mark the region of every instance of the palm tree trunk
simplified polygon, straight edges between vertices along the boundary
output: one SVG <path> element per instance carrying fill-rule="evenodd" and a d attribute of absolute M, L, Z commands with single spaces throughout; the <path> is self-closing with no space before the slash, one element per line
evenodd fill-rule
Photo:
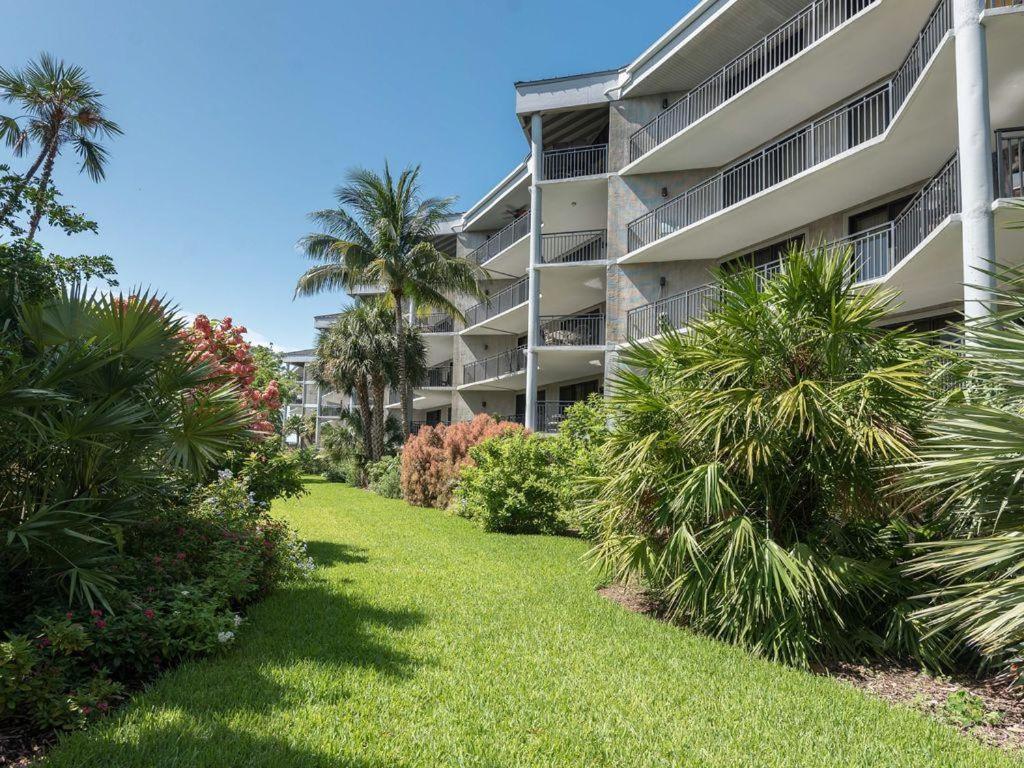
<path fill-rule="evenodd" d="M 43 170 L 38 193 L 39 195 L 32 217 L 28 234 L 28 242 L 32 241 L 38 228 L 42 216 L 45 203 L 45 197 L 46 189 L 51 178 L 57 152 L 59 145 L 58 135 L 51 141 L 43 167 Z"/>
<path fill-rule="evenodd" d="M 359 375 L 356 380 L 355 389 L 358 407 L 362 424 L 362 439 L 364 455 L 368 460 L 372 460 L 371 426 L 373 421 L 368 381 L 366 375 Z"/>
<path fill-rule="evenodd" d="M 38 170 L 47 154 L 49 143 L 41 151 L 35 161 L 18 183 L 4 207 L 0 212 L 0 222 L 4 221 L 12 214 L 17 203 L 26 188 Z"/>
<path fill-rule="evenodd" d="M 406 345 L 405 322 L 402 304 L 402 294 L 399 290 L 393 292 L 395 304 L 395 326 L 398 360 L 398 388 L 402 406 L 403 432 L 405 436 L 411 435 L 412 425 L 411 400 L 410 396 L 406 355 Z"/>
<path fill-rule="evenodd" d="M 385 410 L 385 393 L 386 385 L 382 374 L 372 375 L 371 384 L 374 411 L 371 432 L 372 460 L 377 461 L 383 457 Z"/>

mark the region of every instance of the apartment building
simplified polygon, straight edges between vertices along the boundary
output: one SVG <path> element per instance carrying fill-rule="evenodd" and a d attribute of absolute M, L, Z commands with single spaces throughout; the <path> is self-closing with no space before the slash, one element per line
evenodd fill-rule
<path fill-rule="evenodd" d="M 1024 233 L 1007 226 L 1024 219 L 1021 163 L 1024 143 L 1024 0 L 704 0 L 626 68 L 516 84 L 516 113 L 530 154 L 442 233 L 449 247 L 487 272 L 485 301 L 464 301 L 465 323 L 442 316 L 420 317 L 434 367 L 414 401 L 417 422 L 465 420 L 480 412 L 518 420 L 539 431 L 553 430 L 570 403 L 604 390 L 623 344 L 653 338 L 669 327 L 682 329 L 714 305 L 716 268 L 751 268 L 770 274 L 792 244 L 852 248 L 852 279 L 859 285 L 884 285 L 900 291 L 901 301 L 891 320 L 929 327 L 986 313 L 991 264 L 1024 262 Z"/>

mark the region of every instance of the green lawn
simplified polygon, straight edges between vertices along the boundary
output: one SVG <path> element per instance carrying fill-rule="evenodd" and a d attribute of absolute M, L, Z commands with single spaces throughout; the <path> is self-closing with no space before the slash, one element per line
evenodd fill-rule
<path fill-rule="evenodd" d="M 342 486 L 314 482 L 309 496 L 274 507 L 298 526 L 322 567 L 313 583 L 283 590 L 253 609 L 236 646 L 219 658 L 190 664 L 165 677 L 115 717 L 69 739 L 50 757 L 52 766 L 216 766 L 220 767 L 457 766 L 845 766 L 993 766 L 1022 764 L 907 710 L 894 708 L 828 680 L 755 660 L 742 652 L 628 612 L 594 594 L 597 577 L 579 561 L 586 545 L 571 539 L 486 535 L 465 521 Z"/>

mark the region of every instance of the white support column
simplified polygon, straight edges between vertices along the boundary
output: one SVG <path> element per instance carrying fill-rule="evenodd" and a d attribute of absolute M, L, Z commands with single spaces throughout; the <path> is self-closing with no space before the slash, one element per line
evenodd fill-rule
<path fill-rule="evenodd" d="M 996 284 L 990 272 L 996 257 L 993 211 L 994 190 L 992 164 L 992 134 L 989 97 L 987 51 L 985 29 L 981 22 L 982 0 L 952 0 L 955 38 L 959 162 L 962 200 L 963 289 L 965 320 L 984 318 L 992 312 L 992 292 Z"/>
<path fill-rule="evenodd" d="M 540 287 L 540 276 L 536 266 L 541 262 L 542 200 L 542 190 L 538 182 L 543 181 L 543 152 L 542 117 L 540 113 L 536 113 L 531 116 L 531 156 L 530 163 L 532 178 L 530 190 L 530 256 L 528 276 L 528 323 L 525 398 L 526 402 L 525 425 L 528 430 L 536 430 L 537 416 L 537 354 L 536 349 L 539 331 Z"/>

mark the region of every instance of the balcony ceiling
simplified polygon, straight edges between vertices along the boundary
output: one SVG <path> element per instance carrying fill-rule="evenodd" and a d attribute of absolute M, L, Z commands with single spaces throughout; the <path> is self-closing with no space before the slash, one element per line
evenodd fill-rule
<path fill-rule="evenodd" d="M 683 28 L 671 30 L 628 69 L 633 73 L 622 94 L 629 97 L 690 90 L 793 16 L 808 4 L 810 0 L 721 0 L 711 3 Z M 882 0 L 898 5 L 903 0 Z"/>
<path fill-rule="evenodd" d="M 547 113 L 543 115 L 543 129 L 544 149 L 550 149 L 590 145 L 607 141 L 610 118 L 609 106 L 603 105 L 596 108 L 563 112 Z M 528 142 L 532 137 L 531 125 L 528 118 L 524 118 L 524 129 Z"/>

